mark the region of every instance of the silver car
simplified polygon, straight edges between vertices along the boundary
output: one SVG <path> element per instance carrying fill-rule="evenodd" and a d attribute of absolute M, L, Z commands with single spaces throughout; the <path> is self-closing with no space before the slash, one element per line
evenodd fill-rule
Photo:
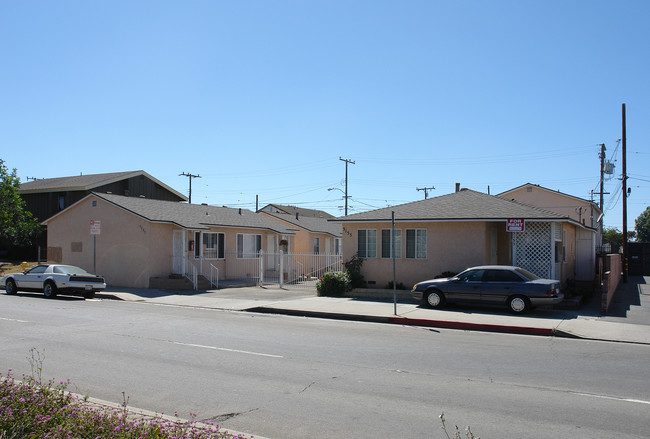
<path fill-rule="evenodd" d="M 94 297 L 95 292 L 103 290 L 107 287 L 104 278 L 87 272 L 81 268 L 69 265 L 49 264 L 42 264 L 34 267 L 21 273 L 15 273 L 4 276 L 0 281 L 0 287 L 5 289 L 6 294 L 15 294 L 19 291 L 31 291 L 42 292 L 46 297 L 51 298 L 55 297 L 59 293 L 65 294 L 74 293 L 81 293 L 85 299 Z"/>
<path fill-rule="evenodd" d="M 560 291 L 560 282 L 556 280 L 544 279 L 522 268 L 511 266 L 478 266 L 470 268 L 451 278 L 428 280 L 415 284 L 410 294 L 416 299 L 424 301 L 427 305 L 433 308 L 441 307 L 446 303 L 481 303 L 491 305 L 505 305 L 514 313 L 524 313 L 537 306 L 544 305 L 552 305 L 562 302 L 564 296 Z"/>

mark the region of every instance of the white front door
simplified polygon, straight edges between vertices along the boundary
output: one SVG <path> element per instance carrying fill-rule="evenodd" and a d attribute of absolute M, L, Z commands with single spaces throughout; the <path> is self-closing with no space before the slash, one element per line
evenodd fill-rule
<path fill-rule="evenodd" d="M 279 267 L 279 261 L 277 235 L 267 235 L 267 249 L 266 253 L 267 257 L 265 262 L 266 264 L 266 270 L 277 270 Z"/>
<path fill-rule="evenodd" d="M 185 259 L 184 255 L 185 243 L 185 231 L 178 229 L 174 229 L 173 234 L 173 263 L 172 272 L 175 274 L 185 274 L 186 270 Z"/>

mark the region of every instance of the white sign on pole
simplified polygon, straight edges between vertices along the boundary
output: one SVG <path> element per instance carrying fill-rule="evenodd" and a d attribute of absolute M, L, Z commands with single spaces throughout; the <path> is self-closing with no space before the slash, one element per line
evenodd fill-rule
<path fill-rule="evenodd" d="M 100 235 L 101 233 L 101 221 L 99 220 L 90 220 L 90 234 L 93 235 Z"/>

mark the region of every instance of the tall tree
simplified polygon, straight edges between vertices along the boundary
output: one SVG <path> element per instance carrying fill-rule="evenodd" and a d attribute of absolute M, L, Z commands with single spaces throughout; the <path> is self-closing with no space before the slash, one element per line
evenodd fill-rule
<path fill-rule="evenodd" d="M 603 231 L 602 237 L 603 243 L 607 243 L 618 246 L 622 245 L 623 235 L 621 231 L 614 227 L 605 227 Z"/>
<path fill-rule="evenodd" d="M 650 206 L 646 208 L 646 209 L 635 221 L 636 240 L 639 242 L 650 242 Z"/>
<path fill-rule="evenodd" d="M 17 175 L 17 170 L 14 168 L 10 174 L 4 160 L 0 159 L 0 204 L 2 207 L 0 210 L 0 238 L 7 241 L 12 244 L 23 245 L 29 245 L 38 237 L 41 232 L 41 226 L 26 209 L 24 200 L 20 196 L 18 192 L 20 181 Z"/>

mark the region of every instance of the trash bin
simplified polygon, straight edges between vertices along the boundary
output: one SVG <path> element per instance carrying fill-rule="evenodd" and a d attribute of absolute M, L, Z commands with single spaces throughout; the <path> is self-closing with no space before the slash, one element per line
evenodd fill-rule
<path fill-rule="evenodd" d="M 29 264 L 26 262 L 22 262 L 21 265 L 23 271 L 25 271 L 29 268 Z"/>

